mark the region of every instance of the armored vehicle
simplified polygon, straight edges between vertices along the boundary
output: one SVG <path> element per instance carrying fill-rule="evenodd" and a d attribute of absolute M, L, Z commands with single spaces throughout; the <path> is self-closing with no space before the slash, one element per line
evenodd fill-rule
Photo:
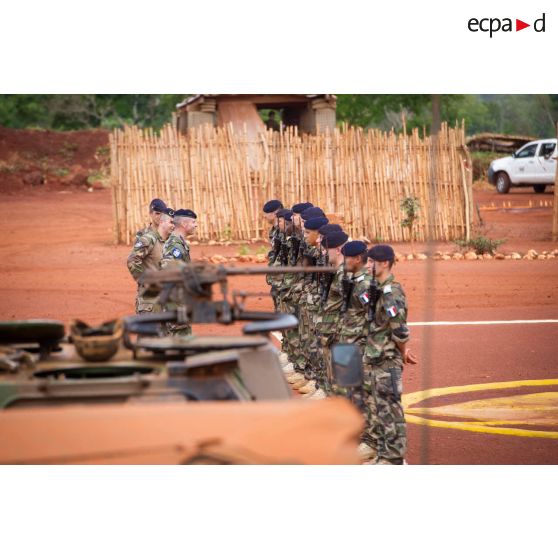
<path fill-rule="evenodd" d="M 307 462 L 355 462 L 360 416 L 346 401 L 309 402 L 296 400 L 285 379 L 269 333 L 297 326 L 296 317 L 277 313 L 249 311 L 245 305 L 251 293 L 235 292 L 228 296 L 227 275 L 298 271 L 302 268 L 227 268 L 195 263 L 144 275 L 143 291 L 156 297 L 161 307 L 174 307 L 171 311 L 130 316 L 94 327 L 75 320 L 67 337 L 63 323 L 50 320 L 0 322 L 0 430 L 11 435 L 0 453 L 0 463 L 90 463 Z M 225 336 L 168 335 L 169 325 L 204 323 L 231 324 L 245 320 L 241 335 Z M 332 441 L 310 451 L 304 439 Z M 286 441 L 287 431 L 302 432 L 299 442 Z M 214 300 L 214 286 L 220 287 L 221 298 Z M 340 457 L 335 448 L 344 448 Z M 299 428 L 306 423 L 306 434 Z"/>

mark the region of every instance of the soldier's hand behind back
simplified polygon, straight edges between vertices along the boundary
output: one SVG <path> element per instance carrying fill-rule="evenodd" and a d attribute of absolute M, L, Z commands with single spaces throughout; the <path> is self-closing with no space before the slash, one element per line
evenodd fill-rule
<path fill-rule="evenodd" d="M 404 364 L 409 364 L 413 365 L 418 363 L 418 359 L 417 358 L 410 350 L 406 349 L 403 358 Z"/>

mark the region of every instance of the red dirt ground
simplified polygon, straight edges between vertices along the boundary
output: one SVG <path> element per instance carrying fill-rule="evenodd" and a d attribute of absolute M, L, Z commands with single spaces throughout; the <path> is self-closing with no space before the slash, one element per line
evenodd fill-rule
<path fill-rule="evenodd" d="M 88 192 L 84 189 L 57 185 L 30 187 L 16 186 L 0 172 L 0 201 L 4 208 L 5 233 L 0 242 L 0 319 L 51 318 L 69 322 L 73 317 L 96 323 L 133 312 L 135 285 L 126 268 L 129 247 L 113 245 L 111 197 L 108 190 Z M 396 264 L 395 273 L 407 291 L 411 321 L 432 321 L 558 319 L 558 259 L 538 261 L 407 261 Z M 427 388 L 524 379 L 558 378 L 557 323 L 548 324 L 464 325 L 437 327 L 412 326 L 412 348 L 421 361 L 418 366 L 406 368 L 404 376 L 405 391 L 409 393 Z M 484 434 L 409 425 L 409 463 L 419 463 L 427 441 L 427 462 L 455 464 L 478 463 L 558 463 L 558 440 Z M 521 213 L 488 211 L 483 214 L 490 237 L 508 239 L 503 251 L 534 249 L 552 251 L 558 244 L 550 242 L 552 209 Z M 537 195 L 528 190 L 516 190 L 504 197 L 485 190 L 474 192 L 479 205 L 511 200 L 514 205 L 526 205 L 529 200 L 552 199 L 552 194 Z M 234 255 L 239 246 L 199 246 L 191 249 L 194 258 L 213 254 Z M 204 333 L 221 331 L 232 334 L 231 328 L 198 325 L 194 331 Z M 269 298 L 261 297 L 250 302 L 254 309 L 271 309 Z M 264 277 L 257 277 L 249 284 L 252 291 L 266 291 Z M 231 288 L 246 288 L 246 279 L 232 278 Z M 396 247 L 403 253 L 411 252 L 407 244 Z M 437 248 L 451 250 L 454 246 L 447 244 Z M 0 160 L 4 153 L 0 134 Z M 91 146 L 93 154 L 98 146 L 95 140 Z"/>
<path fill-rule="evenodd" d="M 9 212 L 8 231 L 0 241 L 0 315 L 1 319 L 52 318 L 68 322 L 75 317 L 95 323 L 133 312 L 135 286 L 124 264 L 130 247 L 113 245 L 110 191 L 60 193 L 31 191 L 17 196 L 0 194 L 0 201 Z M 408 295 L 411 321 L 433 321 L 494 320 L 558 318 L 558 260 L 528 261 L 429 261 L 403 262 L 396 265 L 396 273 Z M 481 326 L 412 327 L 412 346 L 422 363 L 405 371 L 405 391 L 410 392 L 424 389 L 426 337 L 429 334 L 431 360 L 428 370 L 428 386 L 437 387 L 530 378 L 558 378 L 558 360 L 556 345 L 557 324 L 509 325 Z M 421 433 L 428 432 L 428 463 L 558 463 L 558 441 L 482 434 L 409 425 L 409 463 L 420 463 Z M 239 247 L 200 246 L 192 248 L 194 258 L 216 252 L 226 255 L 233 254 Z M 196 332 L 232 332 L 230 328 L 198 325 Z M 255 309 L 271 308 L 270 299 L 261 297 L 250 302 Z M 264 279 L 257 277 L 249 284 L 252 291 L 266 291 Z M 233 277 L 231 288 L 245 288 L 245 280 Z M 545 241 L 543 248 L 551 251 L 558 245 Z M 425 278 L 432 272 L 432 283 L 425 289 Z M 428 296 L 433 297 L 433 306 L 428 304 Z"/>

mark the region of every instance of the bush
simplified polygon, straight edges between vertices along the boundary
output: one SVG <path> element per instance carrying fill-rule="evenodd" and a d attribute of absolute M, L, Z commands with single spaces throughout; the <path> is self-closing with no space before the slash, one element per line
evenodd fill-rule
<path fill-rule="evenodd" d="M 247 245 L 243 245 L 239 248 L 238 253 L 241 256 L 249 255 L 250 254 L 250 250 L 248 246 Z"/>
<path fill-rule="evenodd" d="M 401 222 L 401 226 L 407 229 L 408 227 L 411 245 L 411 249 L 413 249 L 414 243 L 414 226 L 419 217 L 420 208 L 421 208 L 419 200 L 417 197 L 409 196 L 402 200 L 400 206 L 406 216 Z"/>
<path fill-rule="evenodd" d="M 268 247 L 264 246 L 260 246 L 256 251 L 256 255 L 258 255 L 262 254 L 267 255 L 268 251 L 269 251 Z"/>
<path fill-rule="evenodd" d="M 98 170 L 88 175 L 87 180 L 87 184 L 91 185 L 98 182 L 105 183 L 103 182 L 109 178 L 101 171 Z"/>
<path fill-rule="evenodd" d="M 481 255 L 487 253 L 494 254 L 495 250 L 501 245 L 506 242 L 505 240 L 491 239 L 487 237 L 479 235 L 470 239 L 469 241 L 463 240 L 454 241 L 455 243 L 462 248 L 466 248 L 474 250 L 476 254 Z"/>

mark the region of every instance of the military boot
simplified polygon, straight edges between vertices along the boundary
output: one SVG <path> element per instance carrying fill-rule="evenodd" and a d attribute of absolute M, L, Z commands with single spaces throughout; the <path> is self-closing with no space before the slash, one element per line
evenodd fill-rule
<path fill-rule="evenodd" d="M 295 373 L 291 373 L 287 378 L 288 383 L 293 384 L 300 381 L 301 380 L 305 379 L 303 374 L 297 372 Z"/>
<path fill-rule="evenodd" d="M 358 447 L 358 452 L 359 458 L 363 461 L 368 461 L 375 460 L 377 456 L 376 450 L 366 443 L 362 442 Z"/>
<path fill-rule="evenodd" d="M 283 352 L 280 352 L 278 355 L 279 361 L 282 367 L 283 367 L 289 364 L 289 361 L 287 353 Z"/>
<path fill-rule="evenodd" d="M 319 388 L 307 399 L 311 400 L 319 400 L 327 398 L 327 394 L 325 393 L 323 389 Z"/>
<path fill-rule="evenodd" d="M 289 374 L 294 372 L 294 367 L 292 363 L 287 363 L 287 364 L 282 366 L 282 369 L 285 374 Z"/>
<path fill-rule="evenodd" d="M 292 385 L 293 389 L 298 390 L 304 386 L 308 383 L 308 381 L 303 375 L 303 378 L 293 384 Z"/>
<path fill-rule="evenodd" d="M 298 391 L 302 394 L 314 393 L 316 390 L 316 384 L 315 380 L 311 380 L 305 385 Z"/>

